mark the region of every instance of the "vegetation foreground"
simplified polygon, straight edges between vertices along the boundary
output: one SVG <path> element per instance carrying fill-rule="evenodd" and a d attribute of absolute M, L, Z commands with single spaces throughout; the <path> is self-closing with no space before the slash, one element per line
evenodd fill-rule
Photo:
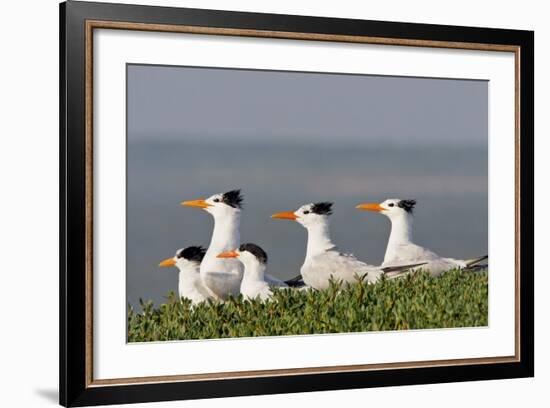
<path fill-rule="evenodd" d="M 243 300 L 241 296 L 230 299 L 224 303 L 206 303 L 191 307 L 190 301 L 178 298 L 173 292 L 169 294 L 167 303 L 155 309 L 152 302 L 141 303 L 142 313 L 130 308 L 128 312 L 128 342 L 136 342 L 265 336 L 397 330 L 486 326 L 488 322 L 488 271 L 478 272 L 450 271 L 440 277 L 434 278 L 425 273 L 417 273 L 400 279 L 388 280 L 384 279 L 374 284 L 361 283 L 341 288 L 333 282 L 327 291 L 276 289 L 271 301 L 265 302 Z"/>

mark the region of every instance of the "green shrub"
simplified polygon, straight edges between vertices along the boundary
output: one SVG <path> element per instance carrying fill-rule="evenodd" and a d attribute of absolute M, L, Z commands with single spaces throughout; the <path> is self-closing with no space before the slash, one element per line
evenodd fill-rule
<path fill-rule="evenodd" d="M 285 289 L 274 290 L 273 300 L 267 302 L 247 301 L 240 296 L 221 303 L 211 302 L 193 306 L 185 299 L 178 299 L 174 292 L 167 295 L 168 302 L 155 309 L 152 302 L 141 302 L 141 314 L 130 307 L 128 311 L 128 342 L 135 342 L 287 335 L 440 328 L 486 326 L 488 321 L 488 271 L 472 272 L 450 271 L 440 277 L 434 278 L 425 273 L 419 273 L 398 279 L 389 280 L 383 279 L 375 284 L 361 283 L 343 287 L 332 281 L 330 288 L 324 291 Z"/>

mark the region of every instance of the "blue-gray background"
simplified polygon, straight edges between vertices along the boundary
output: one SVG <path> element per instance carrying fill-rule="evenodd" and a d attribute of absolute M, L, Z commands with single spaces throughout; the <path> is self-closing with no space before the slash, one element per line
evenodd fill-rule
<path fill-rule="evenodd" d="M 335 243 L 343 250 L 354 253 L 361 259 L 376 264 L 382 261 L 390 226 L 389 221 L 379 214 L 360 212 L 354 208 L 357 203 L 396 198 L 416 198 L 414 239 L 442 255 L 463 258 L 486 254 L 488 244 L 488 82 L 481 81 L 199 68 L 140 65 L 127 65 L 127 114 L 128 139 L 127 150 L 127 301 L 136 307 L 140 298 L 160 304 L 169 290 L 177 291 L 177 270 L 156 267 L 160 261 L 173 255 L 176 249 L 191 245 L 208 245 L 214 220 L 203 211 L 179 206 L 180 201 L 201 198 L 236 188 L 242 189 L 245 197 L 241 231 L 242 242 L 256 242 L 269 253 L 269 272 L 284 279 L 298 274 L 305 254 L 306 231 L 296 223 L 270 219 L 274 212 L 293 210 L 307 202 L 333 200 L 332 233 Z"/>

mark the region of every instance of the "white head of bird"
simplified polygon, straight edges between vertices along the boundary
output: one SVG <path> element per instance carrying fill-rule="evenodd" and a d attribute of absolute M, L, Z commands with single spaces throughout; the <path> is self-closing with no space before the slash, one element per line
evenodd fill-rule
<path fill-rule="evenodd" d="M 252 243 L 245 243 L 235 250 L 223 252 L 217 255 L 218 258 L 237 258 L 245 267 L 243 279 L 250 278 L 254 278 L 263 280 L 268 258 L 266 252 L 260 247 Z"/>
<path fill-rule="evenodd" d="M 233 190 L 223 193 L 215 194 L 208 198 L 182 202 L 180 205 L 202 209 L 211 214 L 215 220 L 212 238 L 207 253 L 207 265 L 209 260 L 215 261 L 218 253 L 238 246 L 240 242 L 240 217 L 243 198 L 240 190 Z"/>
<path fill-rule="evenodd" d="M 320 202 L 318 203 L 312 203 L 306 204 L 297 209 L 296 211 L 276 213 L 271 216 L 272 218 L 281 219 L 287 219 L 295 221 L 299 223 L 307 229 L 323 225 L 328 225 L 328 216 L 332 214 L 332 203 L 328 202 Z"/>
<path fill-rule="evenodd" d="M 191 272 L 189 273 L 199 272 L 200 264 L 205 254 L 205 249 L 200 246 L 191 246 L 186 248 L 178 249 L 173 257 L 165 260 L 159 263 L 159 267 L 166 267 L 173 266 L 177 267 L 182 273 Z"/>
<path fill-rule="evenodd" d="M 416 204 L 416 200 L 395 199 L 387 199 L 381 203 L 366 203 L 357 205 L 356 208 L 361 210 L 378 212 L 386 216 L 391 220 L 408 219 L 412 219 L 413 210 Z"/>
<path fill-rule="evenodd" d="M 219 218 L 238 215 L 242 208 L 242 203 L 243 199 L 240 190 L 232 190 L 227 192 L 215 194 L 205 199 L 201 199 L 181 202 L 181 205 L 191 207 L 200 208 L 211 214 L 215 218 Z"/>
<path fill-rule="evenodd" d="M 411 242 L 412 238 L 413 211 L 416 204 L 416 200 L 404 199 L 388 199 L 380 203 L 366 203 L 357 205 L 356 208 L 361 210 L 378 212 L 384 215 L 390 219 L 392 226 L 388 247 L 390 247 L 394 244 L 402 244 Z"/>
<path fill-rule="evenodd" d="M 315 254 L 335 247 L 330 238 L 329 227 L 329 217 L 332 213 L 332 202 L 319 202 L 317 203 L 310 203 L 302 206 L 295 211 L 291 212 L 284 212 L 273 214 L 271 218 L 292 220 L 297 222 L 306 228 L 308 232 L 307 257 Z"/>

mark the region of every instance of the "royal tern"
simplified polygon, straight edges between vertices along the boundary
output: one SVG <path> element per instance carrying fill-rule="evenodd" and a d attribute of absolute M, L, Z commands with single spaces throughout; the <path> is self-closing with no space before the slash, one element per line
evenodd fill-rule
<path fill-rule="evenodd" d="M 211 241 L 200 267 L 200 274 L 202 281 L 212 296 L 222 301 L 231 295 L 238 295 L 243 272 L 243 266 L 239 261 L 232 259 L 223 259 L 217 258 L 218 254 L 238 247 L 240 242 L 240 218 L 242 206 L 242 198 L 240 190 L 233 190 L 225 193 L 213 195 L 209 198 L 182 202 L 181 205 L 203 209 L 214 217 L 214 226 Z"/>
<path fill-rule="evenodd" d="M 331 279 L 348 283 L 357 282 L 357 278 L 371 282 L 376 282 L 385 272 L 406 270 L 411 266 L 401 266 L 384 270 L 379 267 L 367 264 L 358 260 L 354 255 L 340 252 L 331 240 L 329 230 L 329 216 L 332 212 L 332 203 L 327 202 L 305 204 L 293 212 L 285 212 L 274 214 L 272 218 L 293 220 L 305 227 L 308 233 L 307 247 L 305 260 L 301 268 L 301 274 L 306 285 L 318 290 L 323 290 L 328 288 Z"/>
<path fill-rule="evenodd" d="M 240 243 L 240 220 L 243 198 L 240 190 L 233 190 L 228 192 L 214 195 L 209 198 L 182 202 L 181 205 L 203 209 L 214 217 L 214 228 L 210 244 L 200 268 L 201 279 L 212 295 L 218 299 L 223 300 L 231 295 L 235 296 L 239 294 L 241 281 L 243 273 L 243 265 L 235 259 L 221 259 L 216 257 L 220 253 L 238 248 Z M 281 280 L 266 274 L 265 279 L 271 285 L 285 285 Z"/>
<path fill-rule="evenodd" d="M 272 294 L 269 283 L 265 279 L 265 275 L 267 260 L 267 255 L 262 248 L 252 243 L 242 244 L 237 250 L 223 252 L 218 255 L 219 258 L 237 258 L 244 266 L 244 272 L 240 290 L 241 294 L 247 299 L 254 299 L 258 298 L 264 301 L 272 296 Z"/>
<path fill-rule="evenodd" d="M 432 276 L 437 276 L 451 269 L 458 268 L 462 269 L 472 267 L 489 257 L 487 255 L 468 260 L 459 260 L 451 258 L 445 258 L 441 257 L 432 251 L 413 243 L 412 238 L 413 210 L 416 204 L 416 200 L 388 199 L 381 203 L 371 203 L 361 204 L 355 207 L 362 210 L 378 212 L 389 218 L 391 222 L 391 231 L 386 250 L 384 260 L 382 266 L 388 266 L 405 263 L 425 262 L 425 264 L 417 268 L 429 271 Z"/>
<path fill-rule="evenodd" d="M 193 304 L 198 304 L 210 298 L 209 293 L 202 283 L 199 270 L 201 262 L 204 258 L 205 252 L 204 248 L 197 246 L 191 246 L 184 249 L 179 249 L 176 253 L 174 257 L 166 259 L 159 264 L 159 267 L 175 266 L 179 269 L 178 286 L 178 294 L 180 298 L 182 297 L 190 299 Z"/>

